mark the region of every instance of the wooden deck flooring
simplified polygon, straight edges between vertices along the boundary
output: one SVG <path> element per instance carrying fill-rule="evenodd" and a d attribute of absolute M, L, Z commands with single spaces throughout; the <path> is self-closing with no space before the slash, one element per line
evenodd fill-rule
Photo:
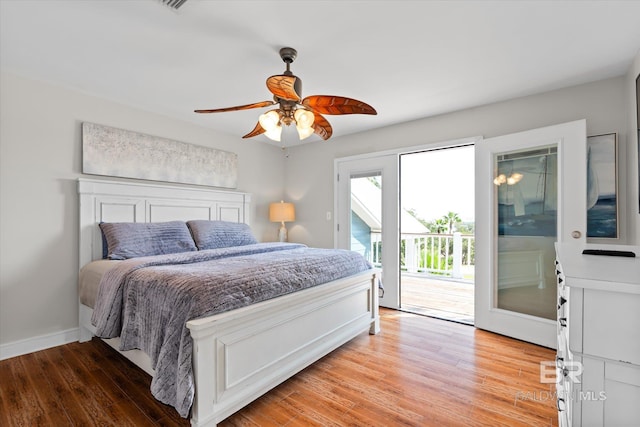
<path fill-rule="evenodd" d="M 453 279 L 441 279 L 418 274 L 403 273 L 401 279 L 401 309 L 430 316 L 469 324 L 473 324 L 474 312 L 474 283 L 467 281 L 457 281 Z"/>

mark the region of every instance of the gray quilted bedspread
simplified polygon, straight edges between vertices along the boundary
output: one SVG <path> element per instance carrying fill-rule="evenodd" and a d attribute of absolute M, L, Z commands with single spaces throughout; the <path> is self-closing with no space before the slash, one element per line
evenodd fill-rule
<path fill-rule="evenodd" d="M 186 325 L 186 321 L 223 312 L 280 296 L 370 269 L 371 265 L 360 255 L 352 251 L 311 248 L 299 244 L 277 243 L 260 243 L 244 246 L 147 257 L 125 260 L 105 274 L 101 281 L 92 320 L 97 329 L 97 335 L 104 338 L 121 337 L 121 350 L 140 349 L 149 356 L 156 374 L 151 383 L 152 394 L 161 402 L 174 406 L 182 417 L 188 417 L 194 396 L 194 383 L 192 369 L 192 340 Z"/>

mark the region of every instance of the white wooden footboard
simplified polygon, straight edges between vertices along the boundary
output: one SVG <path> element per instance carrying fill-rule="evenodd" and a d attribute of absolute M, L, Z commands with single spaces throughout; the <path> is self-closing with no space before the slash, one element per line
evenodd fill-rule
<path fill-rule="evenodd" d="M 236 310 L 205 318 L 189 321 L 187 325 L 194 340 L 194 350 L 193 357 L 196 392 L 191 421 L 193 426 L 213 426 L 255 399 L 346 342 L 367 330 L 373 335 L 379 332 L 377 272 L 368 272 Z"/>

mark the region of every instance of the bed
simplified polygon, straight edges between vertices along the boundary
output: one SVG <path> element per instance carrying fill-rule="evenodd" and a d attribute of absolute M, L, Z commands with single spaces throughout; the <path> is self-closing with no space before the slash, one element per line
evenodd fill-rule
<path fill-rule="evenodd" d="M 258 397 L 341 345 L 364 332 L 379 333 L 378 298 L 378 272 L 374 269 L 367 269 L 347 276 L 254 303 L 185 321 L 192 347 L 189 354 L 194 390 L 189 413 L 192 426 L 215 425 Z M 250 194 L 202 188 L 84 179 L 78 179 L 80 201 L 80 267 L 91 265 L 92 269 L 83 270 L 82 279 L 99 283 L 102 274 L 118 275 L 112 272 L 128 263 L 142 266 L 140 271 L 146 269 L 147 259 L 125 261 L 114 269 L 114 261 L 103 260 L 105 250 L 100 223 L 164 223 L 196 220 L 243 224 L 249 224 Z M 99 332 L 91 321 L 96 312 L 96 290 L 88 291 L 82 286 L 79 302 L 80 341 L 87 341 Z M 157 362 L 139 349 L 120 352 L 155 378 L 162 378 L 163 373 L 152 368 Z M 182 257 L 211 258 L 221 257 L 215 249 L 163 255 L 161 263 L 186 262 Z M 224 253 L 233 252 L 233 261 L 242 269 L 242 260 L 254 255 L 247 253 L 270 245 L 250 243 L 243 247 L 223 249 Z M 296 244 L 278 246 L 290 259 L 310 255 L 312 250 Z M 116 337 L 103 339 L 117 350 L 127 348 L 126 341 Z M 277 272 L 266 270 L 264 276 L 274 281 L 279 277 Z M 318 279 L 309 275 L 305 280 L 311 282 Z M 275 253 L 261 256 L 275 258 Z"/>

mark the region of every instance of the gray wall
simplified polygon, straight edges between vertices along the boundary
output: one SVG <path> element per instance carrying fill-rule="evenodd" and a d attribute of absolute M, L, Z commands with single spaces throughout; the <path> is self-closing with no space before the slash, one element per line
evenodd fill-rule
<path fill-rule="evenodd" d="M 624 209 L 627 219 L 623 231 L 630 243 L 638 243 L 637 170 L 636 136 L 631 124 L 632 86 L 640 68 L 638 58 L 627 76 L 512 100 L 402 124 L 364 133 L 291 148 L 287 159 L 279 148 L 257 141 L 240 141 L 238 137 L 220 134 L 207 129 L 62 88 L 5 73 L 0 74 L 0 336 L 0 345 L 77 328 L 78 206 L 75 183 L 81 172 L 81 122 L 87 121 L 234 152 L 239 156 L 238 190 L 253 194 L 252 225 L 257 237 L 262 241 L 275 240 L 277 227 L 267 221 L 268 203 L 281 199 L 296 202 L 296 221 L 289 226 L 289 240 L 321 247 L 333 247 L 333 220 L 326 220 L 326 212 L 333 210 L 333 160 L 338 157 L 426 144 L 477 135 L 490 137 L 583 118 L 587 118 L 588 134 L 618 132 L 622 154 L 620 192 L 630 201 Z M 331 122 L 339 129 L 340 117 Z"/>
<path fill-rule="evenodd" d="M 252 227 L 259 240 L 276 240 L 277 227 L 268 222 L 268 204 L 283 197 L 283 154 L 279 148 L 262 142 L 242 140 L 238 137 L 219 134 L 207 129 L 47 84 L 4 73 L 0 77 L 0 196 L 0 345 L 78 327 L 77 277 L 78 273 L 78 199 L 76 191 L 76 179 L 81 176 L 81 122 L 87 121 L 238 153 L 238 190 L 252 193 Z"/>
<path fill-rule="evenodd" d="M 475 136 L 486 138 L 586 118 L 588 135 L 617 132 L 619 136 L 620 155 L 620 192 L 626 219 L 622 226 L 622 234 L 629 244 L 640 241 L 632 223 L 637 220 L 637 205 L 633 211 L 633 203 L 626 204 L 626 200 L 631 200 L 635 187 L 629 188 L 628 182 L 635 177 L 635 169 L 630 170 L 627 159 L 635 150 L 629 148 L 627 109 L 628 99 L 627 95 L 628 77 L 619 77 L 564 89 L 515 99 L 383 128 L 368 132 L 334 139 L 321 144 L 307 144 L 291 149 L 286 162 L 286 198 L 295 202 L 297 210 L 296 221 L 290 229 L 289 239 L 314 246 L 333 247 L 333 221 L 326 221 L 326 211 L 333 211 L 333 159 L 370 152 L 397 149 Z M 340 117 L 332 121 L 335 128 L 339 128 Z"/>

